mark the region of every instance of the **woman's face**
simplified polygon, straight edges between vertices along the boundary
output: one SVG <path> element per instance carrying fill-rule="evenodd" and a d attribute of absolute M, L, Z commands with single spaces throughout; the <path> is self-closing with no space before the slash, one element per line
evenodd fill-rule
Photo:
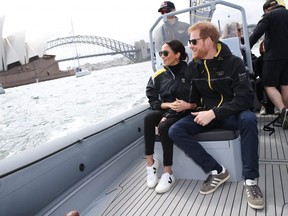
<path fill-rule="evenodd" d="M 160 54 L 161 54 L 162 62 L 163 66 L 171 66 L 175 65 L 179 63 L 180 55 L 180 53 L 179 52 L 175 54 L 168 44 L 164 44 L 162 47 Z"/>

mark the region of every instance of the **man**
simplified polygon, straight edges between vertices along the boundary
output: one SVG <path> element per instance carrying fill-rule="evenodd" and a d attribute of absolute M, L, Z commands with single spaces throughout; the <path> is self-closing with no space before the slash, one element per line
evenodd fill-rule
<path fill-rule="evenodd" d="M 176 39 L 183 43 L 184 46 L 186 46 L 188 42 L 189 36 L 187 31 L 189 27 L 189 24 L 184 22 L 179 21 L 177 17 L 175 16 L 168 16 L 166 21 L 165 21 L 163 25 L 156 29 L 154 36 L 156 52 L 161 51 L 161 48 L 164 42 L 169 41 L 173 39 Z M 167 13 L 174 12 L 176 9 L 174 3 L 173 3 L 169 1 L 164 1 L 158 10 L 162 15 Z"/>
<path fill-rule="evenodd" d="M 258 151 L 258 138 L 257 119 L 255 114 L 249 110 L 252 109 L 254 94 L 248 79 L 246 70 L 242 60 L 232 54 L 227 45 L 219 41 L 220 34 L 215 26 L 209 22 L 199 22 L 189 27 L 188 31 L 190 34 L 190 48 L 193 53 L 193 61 L 189 63 L 188 69 L 191 73 L 192 79 L 191 101 L 197 102 L 199 111 L 194 112 L 175 123 L 169 130 L 169 135 L 176 145 L 181 149 L 197 164 L 202 168 L 204 172 L 210 173 L 208 177 L 204 182 L 200 190 L 200 194 L 209 194 L 213 192 L 222 184 L 230 178 L 229 172 L 211 156 L 193 136 L 199 133 L 215 128 L 222 128 L 232 130 L 240 130 L 242 158 L 243 166 L 244 186 L 249 206 L 256 209 L 260 209 L 264 208 L 264 203 L 263 196 L 256 180 L 259 176 Z"/>
<path fill-rule="evenodd" d="M 262 35 L 265 34 L 264 44 L 265 50 L 265 54 L 263 59 L 263 63 L 262 80 L 265 90 L 268 96 L 272 102 L 281 112 L 278 120 L 281 124 L 283 129 L 288 129 L 288 119 L 287 115 L 288 101 L 288 57 L 287 53 L 288 47 L 288 12 L 283 5 L 278 4 L 276 0 L 267 0 L 263 6 L 264 15 L 255 28 L 249 39 L 251 48 L 255 44 Z M 280 86 L 280 91 L 276 88 Z"/>

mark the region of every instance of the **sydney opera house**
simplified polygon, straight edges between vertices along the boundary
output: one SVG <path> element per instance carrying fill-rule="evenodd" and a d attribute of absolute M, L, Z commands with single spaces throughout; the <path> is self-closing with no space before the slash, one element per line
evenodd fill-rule
<path fill-rule="evenodd" d="M 25 38 L 25 31 L 15 33 L 4 38 L 3 37 L 3 29 L 5 17 L 0 17 L 0 83 L 4 88 L 13 87 L 21 85 L 53 79 L 73 75 L 75 71 L 61 71 L 58 64 L 55 60 L 55 55 L 45 55 L 45 46 L 47 41 L 42 40 L 44 39 L 39 40 L 27 41 Z"/>

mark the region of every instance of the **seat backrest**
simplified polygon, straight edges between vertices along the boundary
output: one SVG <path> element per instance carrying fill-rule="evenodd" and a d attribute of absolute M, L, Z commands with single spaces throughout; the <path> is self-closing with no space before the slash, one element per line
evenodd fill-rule
<path fill-rule="evenodd" d="M 243 58 L 241 51 L 240 45 L 240 41 L 238 37 L 232 37 L 230 38 L 221 39 L 221 41 L 227 45 L 231 51 L 233 55 L 240 57 L 242 60 Z"/>

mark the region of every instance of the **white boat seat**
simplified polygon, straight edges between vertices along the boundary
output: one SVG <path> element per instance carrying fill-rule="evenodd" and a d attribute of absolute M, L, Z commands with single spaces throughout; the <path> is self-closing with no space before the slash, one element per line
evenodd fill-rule
<path fill-rule="evenodd" d="M 201 133 L 195 136 L 195 137 L 205 149 L 208 153 L 212 155 L 218 162 L 226 167 L 229 172 L 231 177 L 229 181 L 236 182 L 242 180 L 242 169 L 241 148 L 239 131 L 233 131 L 221 129 L 214 129 L 209 131 Z M 185 179 L 204 180 L 207 178 L 207 174 L 191 159 L 180 149 L 174 144 L 173 161 L 173 171 L 176 178 L 181 179 Z M 163 154 L 162 147 L 160 142 L 156 142 L 155 145 L 154 157 L 163 163 Z"/>

